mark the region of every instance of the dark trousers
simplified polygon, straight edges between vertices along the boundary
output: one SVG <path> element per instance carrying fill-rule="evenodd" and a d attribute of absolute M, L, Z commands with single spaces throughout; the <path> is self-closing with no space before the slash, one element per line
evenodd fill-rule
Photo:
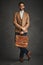
<path fill-rule="evenodd" d="M 29 51 L 25 48 L 19 47 L 20 51 L 20 58 L 23 58 L 25 53 L 26 55 L 28 52 Z M 25 36 L 28 35 L 26 34 L 28 33 L 25 33 L 21 35 Z M 15 34 L 16 35 L 20 35 L 17 31 Z"/>
<path fill-rule="evenodd" d="M 20 47 L 20 58 L 23 58 L 25 53 L 26 55 L 28 52 L 29 51 L 25 48 Z"/>

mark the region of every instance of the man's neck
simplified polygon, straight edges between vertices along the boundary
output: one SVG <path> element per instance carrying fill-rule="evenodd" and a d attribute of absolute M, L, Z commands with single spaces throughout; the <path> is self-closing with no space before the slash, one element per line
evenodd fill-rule
<path fill-rule="evenodd" d="M 24 9 L 23 9 L 19 11 L 24 11 Z"/>

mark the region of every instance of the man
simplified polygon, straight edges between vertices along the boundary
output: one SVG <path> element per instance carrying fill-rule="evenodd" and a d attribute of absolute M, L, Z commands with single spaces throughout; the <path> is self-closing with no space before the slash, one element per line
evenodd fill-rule
<path fill-rule="evenodd" d="M 20 2 L 19 5 L 19 10 L 21 11 L 16 12 L 14 16 L 14 20 L 15 30 L 15 34 L 23 35 L 27 35 L 29 26 L 30 26 L 29 18 L 29 14 L 28 13 L 24 11 L 25 6 L 24 2 Z M 26 54 L 28 58 L 28 60 L 29 60 L 31 56 L 31 52 L 29 51 L 25 48 L 21 47 L 19 47 L 20 49 L 20 57 L 19 58 L 20 62 L 24 62 L 23 61 L 24 54 Z"/>

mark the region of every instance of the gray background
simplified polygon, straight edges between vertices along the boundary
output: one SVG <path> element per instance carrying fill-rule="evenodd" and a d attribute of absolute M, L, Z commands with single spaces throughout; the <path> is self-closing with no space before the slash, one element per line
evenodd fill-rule
<path fill-rule="evenodd" d="M 25 8 L 26 6 L 25 10 L 30 14 L 30 25 L 31 23 L 29 30 L 28 31 L 29 37 L 30 39 L 29 44 L 27 49 L 32 51 L 32 58 L 29 62 L 28 64 L 26 60 L 26 55 L 25 58 L 24 56 L 25 60 L 24 62 L 26 62 L 21 65 L 25 64 L 23 65 L 29 65 L 27 64 L 32 65 L 30 64 L 35 65 L 43 65 L 42 62 L 43 64 L 43 8 L 42 10 L 43 6 L 42 4 L 43 4 L 41 0 L 39 1 L 40 0 L 0 0 L 0 6 L 1 4 L 0 11 L 0 59 L 4 61 L 3 63 L 2 62 L 1 60 L 0 65 L 3 64 L 1 65 L 8 65 L 6 64 L 11 65 L 19 65 L 20 64 L 18 60 L 19 56 L 19 49 L 16 47 L 15 47 L 14 43 L 15 45 L 14 38 L 15 34 L 13 22 L 13 14 L 20 9 L 18 9 L 18 3 L 21 1 L 23 1 L 25 4 Z M 5 61 L 3 60 L 7 60 Z"/>

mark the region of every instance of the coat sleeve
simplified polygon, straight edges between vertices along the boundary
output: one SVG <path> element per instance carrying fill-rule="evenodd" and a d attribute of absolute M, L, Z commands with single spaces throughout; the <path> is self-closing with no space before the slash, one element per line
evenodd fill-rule
<path fill-rule="evenodd" d="M 25 27 L 26 30 L 30 25 L 30 18 L 28 14 L 27 15 L 27 19 Z"/>
<path fill-rule="evenodd" d="M 14 17 L 13 22 L 16 27 L 20 29 L 22 29 L 22 25 L 21 27 L 17 22 L 17 11 L 14 15 Z"/>

